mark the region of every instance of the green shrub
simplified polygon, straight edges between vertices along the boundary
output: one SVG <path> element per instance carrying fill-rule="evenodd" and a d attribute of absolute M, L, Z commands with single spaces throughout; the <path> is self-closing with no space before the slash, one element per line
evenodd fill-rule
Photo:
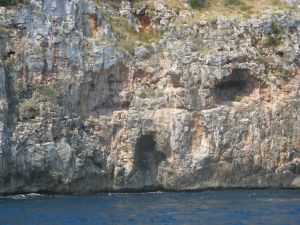
<path fill-rule="evenodd" d="M 21 104 L 19 108 L 19 114 L 22 119 L 30 119 L 34 118 L 38 115 L 39 111 L 39 107 L 38 102 L 34 99 L 29 99 Z"/>
<path fill-rule="evenodd" d="M 200 8 L 204 8 L 208 6 L 209 6 L 209 0 L 189 0 L 189 2 L 192 8 L 198 9 Z"/>
<path fill-rule="evenodd" d="M 94 3 L 99 4 L 104 3 L 102 2 L 113 4 L 118 4 L 122 2 L 122 0 L 93 0 Z M 132 3 L 137 2 L 137 0 L 130 0 L 128 1 Z"/>
<path fill-rule="evenodd" d="M 56 89 L 52 87 L 45 87 L 43 90 L 42 94 L 46 97 L 51 98 L 53 98 L 59 96 L 59 91 Z"/>
<path fill-rule="evenodd" d="M 141 91 L 138 96 L 138 97 L 142 99 L 151 98 L 159 98 L 164 96 L 164 93 L 162 92 L 157 92 L 153 91 L 149 90 L 151 91 Z"/>
<path fill-rule="evenodd" d="M 29 3 L 30 0 L 0 0 L 0 6 L 11 6 L 15 5 L 19 3 L 23 3 L 24 4 Z"/>
<path fill-rule="evenodd" d="M 0 25 L 0 33 L 3 33 L 8 32 L 8 29 Z"/>
<path fill-rule="evenodd" d="M 146 92 L 144 91 L 143 91 L 137 96 L 142 99 L 146 99 L 148 97 Z"/>
<path fill-rule="evenodd" d="M 272 21 L 271 26 L 271 28 L 274 34 L 278 34 L 277 35 L 282 33 L 282 28 L 274 21 Z"/>

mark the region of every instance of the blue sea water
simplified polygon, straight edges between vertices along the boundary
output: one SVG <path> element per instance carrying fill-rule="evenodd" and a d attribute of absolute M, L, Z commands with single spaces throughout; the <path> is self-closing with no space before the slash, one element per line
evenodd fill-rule
<path fill-rule="evenodd" d="M 300 190 L 230 190 L 226 191 L 214 191 L 169 193 L 161 192 L 153 193 L 119 194 L 115 193 L 109 194 L 88 195 L 78 196 L 56 196 L 38 195 L 34 194 L 0 197 L 0 225 L 67 225 L 71 224 L 78 225 L 122 224 L 139 224 L 143 225 L 152 224 L 184 224 L 191 225 L 195 224 L 199 225 L 203 224 L 207 225 L 220 224 L 243 225 L 241 224 L 257 225 L 261 224 L 266 225 L 272 224 L 289 225 L 300 225 Z"/>

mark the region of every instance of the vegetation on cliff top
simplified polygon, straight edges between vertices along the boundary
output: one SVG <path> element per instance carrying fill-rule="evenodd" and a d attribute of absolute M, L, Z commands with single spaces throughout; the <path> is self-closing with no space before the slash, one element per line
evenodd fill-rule
<path fill-rule="evenodd" d="M 216 24 L 217 18 L 221 15 L 226 16 L 237 15 L 242 15 L 246 18 L 250 18 L 252 15 L 259 14 L 265 10 L 273 10 L 285 8 L 289 10 L 295 10 L 280 0 L 267 0 L 263 1 L 255 0 L 190 0 L 186 1 L 180 0 L 164 0 L 161 3 L 170 9 L 174 9 L 178 15 L 182 11 L 188 10 L 192 12 L 190 16 L 183 17 L 181 16 L 172 18 L 172 22 L 177 25 L 186 24 L 192 25 L 202 20 L 208 20 L 212 25 Z M 137 41 L 148 43 L 157 42 L 163 38 L 165 30 L 153 28 L 152 23 L 156 14 L 154 5 L 155 1 L 151 0 L 131 0 L 133 13 L 141 7 L 141 3 L 146 4 L 149 10 L 146 14 L 137 16 L 137 19 L 140 20 L 142 25 L 139 31 L 136 30 L 133 25 L 129 24 L 127 16 L 112 15 L 109 11 L 103 13 L 104 17 L 110 24 L 114 32 L 118 34 L 118 40 L 115 42 L 119 50 L 127 51 L 130 55 L 134 55 L 135 47 Z M 273 34 L 270 34 L 267 41 L 267 47 L 272 47 L 280 45 L 281 39 L 280 28 L 275 26 L 277 25 L 272 23 Z M 104 7 L 108 6 L 117 10 L 121 8 L 121 0 L 114 0 L 110 1 L 106 0 L 93 0 L 99 7 Z M 186 7 L 189 2 L 190 8 Z"/>
<path fill-rule="evenodd" d="M 189 2 L 192 8 L 203 8 L 208 6 L 210 2 L 209 0 L 189 0 Z"/>

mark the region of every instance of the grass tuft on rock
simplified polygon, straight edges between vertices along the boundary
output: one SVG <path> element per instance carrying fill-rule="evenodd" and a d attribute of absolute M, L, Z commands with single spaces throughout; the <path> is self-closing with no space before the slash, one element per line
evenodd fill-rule
<path fill-rule="evenodd" d="M 237 102 L 243 101 L 242 100 L 242 96 L 234 96 L 232 100 L 232 101 Z"/>
<path fill-rule="evenodd" d="M 43 95 L 48 98 L 54 98 L 59 96 L 60 95 L 59 90 L 56 89 L 52 87 L 45 87 L 42 92 Z"/>
<path fill-rule="evenodd" d="M 122 51 L 126 51 L 128 53 L 132 56 L 134 56 L 135 52 L 135 44 L 134 40 L 130 39 L 120 38 L 122 39 L 117 40 L 116 45 L 118 49 L 118 50 Z"/>
<path fill-rule="evenodd" d="M 225 5 L 228 6 L 236 6 L 244 4 L 241 0 L 225 0 Z"/>
<path fill-rule="evenodd" d="M 192 8 L 196 9 L 200 9 L 203 8 L 208 7 L 210 2 L 208 1 L 210 0 L 189 0 L 189 4 L 190 4 Z"/>
<path fill-rule="evenodd" d="M 275 35 L 268 35 L 267 42 L 267 47 L 275 47 L 279 46 L 282 42 L 282 40 L 281 36 Z"/>

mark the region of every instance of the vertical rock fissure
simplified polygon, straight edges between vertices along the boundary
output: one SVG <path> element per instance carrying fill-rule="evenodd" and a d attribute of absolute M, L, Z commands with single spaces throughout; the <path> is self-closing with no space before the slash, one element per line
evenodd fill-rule
<path fill-rule="evenodd" d="M 4 115 L 4 121 L 2 151 L 3 156 L 2 157 L 2 167 L 3 175 L 2 180 L 3 178 L 4 183 L 8 183 L 10 180 L 10 175 L 12 167 L 11 152 L 11 141 L 15 124 L 14 118 L 16 118 L 16 105 L 17 103 L 16 94 L 13 87 L 13 83 L 12 78 L 10 74 L 10 69 L 8 65 L 6 65 L 2 68 L 4 68 L 4 82 L 5 92 L 7 104 L 7 109 Z"/>

